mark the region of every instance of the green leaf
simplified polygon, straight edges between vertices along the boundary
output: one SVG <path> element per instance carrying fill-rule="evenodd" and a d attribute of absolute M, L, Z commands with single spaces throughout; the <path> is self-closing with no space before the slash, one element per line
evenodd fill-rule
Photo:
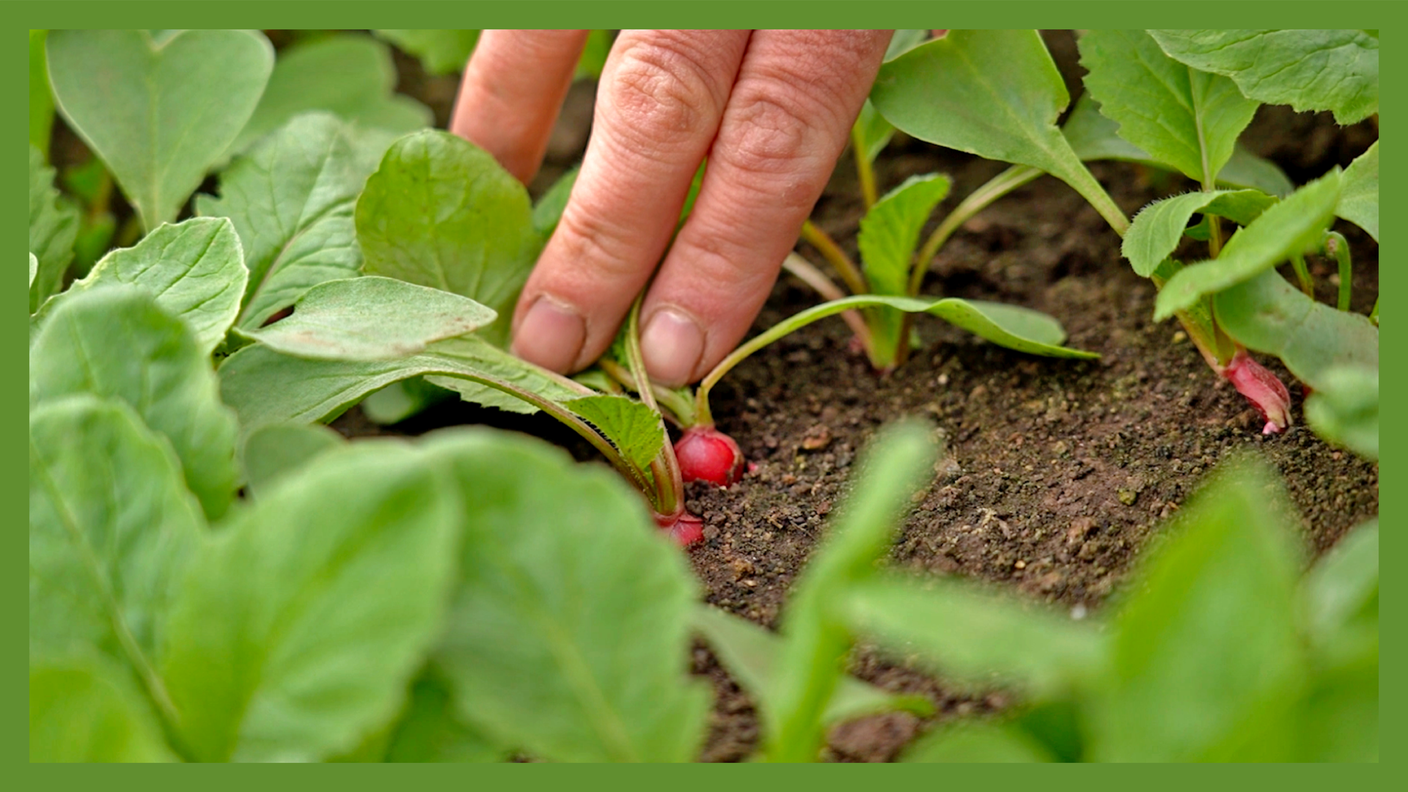
<path fill-rule="evenodd" d="M 253 499 L 258 499 L 277 482 L 296 473 L 324 453 L 345 446 L 344 438 L 335 431 L 324 426 L 301 424 L 275 424 L 261 427 L 250 433 L 243 446 L 241 455 L 248 490 Z"/>
<path fill-rule="evenodd" d="M 1057 761 L 1050 750 L 1021 729 L 1009 723 L 983 721 L 975 722 L 967 721 L 944 727 L 918 741 L 904 753 L 902 761 L 912 763 L 1040 763 Z"/>
<path fill-rule="evenodd" d="M 561 176 L 542 196 L 533 208 L 532 217 L 533 226 L 544 239 L 550 237 L 555 230 L 565 209 L 580 169 L 579 167 L 573 167 Z"/>
<path fill-rule="evenodd" d="M 1291 105 L 1296 112 L 1332 110 L 1339 125 L 1353 124 L 1379 111 L 1378 38 L 1359 30 L 1340 29 L 1304 30 L 1223 30 L 1149 30 L 1165 53 L 1194 68 L 1230 77 L 1245 95 L 1260 102 Z"/>
<path fill-rule="evenodd" d="M 45 51 L 45 42 L 48 31 L 30 29 L 29 34 L 29 79 L 28 90 L 29 112 L 29 141 L 40 153 L 45 162 L 48 158 L 54 113 L 54 103 L 49 81 Z"/>
<path fill-rule="evenodd" d="M 182 482 L 179 464 L 163 439 L 146 428 L 125 404 L 81 395 L 46 404 L 29 413 L 29 636 L 30 646 L 64 654 L 93 648 L 116 659 L 159 688 L 152 671 L 154 652 L 166 629 L 166 616 L 175 581 L 203 534 L 203 522 L 196 504 Z"/>
<path fill-rule="evenodd" d="M 29 671 L 29 762 L 167 762 L 175 760 L 163 738 L 161 728 L 141 694 L 121 671 L 94 657 L 67 657 L 60 659 L 31 660 Z"/>
<path fill-rule="evenodd" d="M 1100 113 L 1099 105 L 1088 92 L 1081 94 L 1061 130 L 1082 161 L 1115 160 L 1131 162 L 1167 171 L 1169 166 L 1157 161 L 1144 150 L 1120 137 L 1118 133 L 1119 125 Z M 1248 151 L 1239 144 L 1234 146 L 1231 157 L 1216 178 L 1219 187 L 1254 189 L 1280 198 L 1294 191 L 1294 185 L 1277 165 Z"/>
<path fill-rule="evenodd" d="M 200 194 L 195 201 L 197 214 L 230 218 L 242 242 L 249 278 L 237 324 L 241 329 L 256 329 L 277 312 L 290 306 L 310 288 L 320 282 L 355 276 L 363 264 L 352 217 L 355 202 L 370 172 L 356 146 L 366 138 L 328 114 L 300 115 L 261 141 L 248 155 L 237 159 L 220 177 L 220 198 Z"/>
<path fill-rule="evenodd" d="M 1376 140 L 1365 153 L 1354 160 L 1345 172 L 1339 203 L 1336 209 L 1337 215 L 1361 227 L 1377 242 L 1379 222 L 1379 186 L 1378 141 Z"/>
<path fill-rule="evenodd" d="M 702 743 L 708 689 L 689 677 L 689 615 L 697 591 L 682 554 L 656 529 L 641 500 L 619 477 L 599 467 L 577 466 L 560 450 L 515 435 L 462 430 L 428 443 L 427 451 L 450 466 L 463 498 L 466 531 L 459 584 L 434 664 L 450 683 L 460 716 L 500 744 L 519 746 L 530 754 L 554 761 L 689 761 Z"/>
<path fill-rule="evenodd" d="M 919 235 L 935 209 L 948 193 L 949 179 L 935 172 L 911 177 L 902 184 L 884 195 L 861 219 L 857 241 L 866 278 L 876 294 L 903 296 L 909 281 L 909 271 L 914 262 L 914 249 L 919 245 Z"/>
<path fill-rule="evenodd" d="M 1318 245 L 1325 230 L 1331 220 L 1340 195 L 1341 175 L 1337 168 L 1325 176 L 1304 186 L 1290 196 L 1264 211 L 1257 219 L 1231 237 L 1223 248 L 1218 258 L 1186 266 L 1171 278 L 1157 296 L 1154 319 L 1160 321 L 1192 305 L 1202 297 L 1217 293 L 1247 281 L 1297 255 Z"/>
<path fill-rule="evenodd" d="M 938 174 L 925 174 L 912 177 L 879 199 L 860 221 L 858 243 L 865 275 L 873 293 L 880 295 L 903 296 L 907 294 L 909 278 L 920 234 L 932 213 L 949 191 L 950 179 Z M 871 312 L 875 319 L 869 323 L 878 347 L 888 352 L 883 357 L 891 358 L 902 341 L 899 337 L 903 326 L 903 317 L 899 312 L 878 307 Z"/>
<path fill-rule="evenodd" d="M 623 456 L 642 470 L 647 470 L 667 439 L 661 415 L 643 403 L 624 396 L 599 395 L 572 399 L 563 403 L 565 407 L 588 421 L 610 439 Z"/>
<path fill-rule="evenodd" d="M 81 293 L 62 301 L 41 329 L 30 352 L 30 405 L 41 404 L 72 394 L 88 393 L 128 403 L 148 426 L 168 439 L 180 460 L 187 485 L 200 500 L 206 514 L 213 519 L 224 513 L 232 498 L 236 480 L 234 415 L 219 401 L 217 381 L 208 359 L 184 323 L 166 313 L 149 295 L 131 287 L 116 285 Z"/>
<path fill-rule="evenodd" d="M 1374 519 L 1355 528 L 1313 566 L 1303 582 L 1301 592 L 1307 630 L 1312 640 L 1323 647 L 1332 645 L 1345 627 L 1372 611 L 1377 623 L 1377 601 L 1379 590 L 1379 522 Z"/>
<path fill-rule="evenodd" d="M 1353 367 L 1373 371 L 1378 371 L 1379 331 L 1366 317 L 1338 310 L 1309 298 L 1274 271 L 1268 271 L 1255 278 L 1217 294 L 1214 303 L 1219 324 L 1232 337 L 1250 349 L 1276 355 L 1297 378 L 1316 389 L 1335 386 L 1329 380 L 1329 371 L 1339 367 Z"/>
<path fill-rule="evenodd" d="M 364 271 L 464 295 L 498 312 L 500 321 L 480 333 L 500 346 L 507 341 L 513 305 L 541 249 L 542 239 L 533 227 L 531 206 L 526 190 L 487 153 L 462 138 L 443 131 L 424 131 L 399 139 L 387 153 L 378 171 L 369 179 L 356 207 L 357 236 L 365 258 Z"/>
<path fill-rule="evenodd" d="M 252 507 L 240 510 L 192 559 L 170 614 L 161 668 L 177 710 L 182 741 L 200 761 L 315 761 L 347 751 L 396 717 L 409 684 L 439 631 L 454 572 L 458 517 L 455 503 L 423 455 L 402 444 L 368 443 L 324 456 L 263 494 Z"/>
<path fill-rule="evenodd" d="M 1067 617 L 954 580 L 921 581 L 888 576 L 860 586 L 852 593 L 846 607 L 853 629 L 884 648 L 906 657 L 918 654 L 921 662 L 949 679 L 977 688 L 1013 684 L 1040 698 L 1046 698 L 1098 677 L 1105 671 L 1106 640 L 1091 626 L 1072 622 Z"/>
<path fill-rule="evenodd" d="M 56 307 L 89 290 L 119 284 L 132 286 L 151 296 L 166 313 L 183 321 L 191 331 L 201 352 L 208 355 L 222 342 L 238 311 L 248 274 L 243 262 L 240 242 L 230 221 L 222 218 L 193 218 L 175 225 L 163 224 L 132 247 L 112 251 L 101 259 L 84 279 L 73 283 L 67 291 L 45 303 L 36 315 L 36 321 L 46 320 Z"/>
<path fill-rule="evenodd" d="M 457 390 L 466 400 L 526 413 L 537 412 L 537 408 L 517 398 L 463 380 L 467 377 L 487 376 L 558 402 L 581 396 L 581 392 L 565 385 L 553 374 L 525 362 L 473 335 L 437 342 L 418 355 L 391 361 L 336 361 L 314 360 L 283 355 L 263 345 L 247 346 L 225 360 L 220 369 L 221 398 L 236 411 L 244 434 L 262 425 L 331 420 L 370 393 L 395 382 L 415 376 L 438 374 L 430 381 Z"/>
<path fill-rule="evenodd" d="M 32 314 L 52 295 L 62 289 L 63 279 L 73 255 L 73 246 L 78 226 L 78 217 L 75 209 L 59 200 L 59 195 L 53 184 L 54 169 L 45 166 L 43 155 L 31 145 L 29 152 L 29 212 L 28 251 L 37 258 L 37 271 L 30 286 L 29 309 Z"/>
<path fill-rule="evenodd" d="M 401 135 L 433 124 L 433 115 L 429 108 L 409 97 L 394 93 L 397 72 L 388 46 L 366 35 L 347 33 L 298 43 L 281 51 L 257 108 L 224 154 L 226 159 L 248 149 L 261 138 L 286 124 L 296 116 L 311 111 L 328 111 L 362 129 L 380 129 Z"/>
<path fill-rule="evenodd" d="M 766 629 L 748 620 L 707 604 L 701 603 L 694 608 L 691 623 L 694 629 L 708 644 L 733 679 L 754 698 L 765 695 L 777 685 L 777 669 L 783 648 L 783 640 Z M 860 717 L 894 711 L 907 711 L 925 718 L 933 714 L 933 704 L 924 696 L 895 694 L 848 675 L 842 678 L 820 718 L 823 726 L 829 726 Z"/>
<path fill-rule="evenodd" d="M 243 334 L 285 354 L 315 359 L 357 361 L 392 360 L 418 354 L 434 342 L 467 334 L 495 320 L 494 311 L 459 295 L 390 278 L 367 276 L 324 282 L 312 287 L 297 301 L 293 314 L 261 330 L 245 330 Z"/>
<path fill-rule="evenodd" d="M 417 679 L 411 687 L 409 703 L 394 731 L 386 757 L 387 762 L 421 763 L 430 762 L 463 763 L 504 762 L 509 752 L 494 745 L 481 733 L 467 724 L 457 715 L 448 683 L 436 674 L 427 672 Z"/>
<path fill-rule="evenodd" d="M 148 32 L 139 30 L 54 30 L 48 40 L 50 76 L 58 104 L 70 126 L 102 158 L 148 230 L 175 220 L 183 205 L 251 116 L 270 76 L 274 55 L 268 40 L 256 31 L 226 30 L 187 30 L 156 43 Z"/>
<path fill-rule="evenodd" d="M 911 503 L 911 497 L 931 480 L 937 451 L 926 426 L 917 422 L 899 422 L 880 431 L 862 456 L 860 474 L 825 541 L 797 580 L 781 621 L 782 650 L 779 659 L 781 671 L 773 676 L 773 685 L 760 697 L 759 708 L 765 734 L 764 752 L 770 761 L 815 761 L 825 739 L 823 716 L 834 699 L 854 638 L 841 611 L 851 592 L 873 574 L 877 561 L 888 551 L 899 522 Z"/>
<path fill-rule="evenodd" d="M 1327 369 L 1318 377 L 1319 385 L 1306 401 L 1304 408 L 1307 421 L 1316 433 L 1336 444 L 1347 448 L 1372 460 L 1379 460 L 1379 378 L 1377 369 L 1357 367 L 1333 367 Z"/>
<path fill-rule="evenodd" d="M 881 115 L 868 98 L 864 103 L 852 130 L 852 143 L 860 147 L 866 159 L 872 163 L 890 142 L 895 131 L 894 127 Z M 894 31 L 885 55 L 885 61 L 892 60 L 917 46 L 929 37 L 929 31 L 921 29 L 900 29 Z"/>
<path fill-rule="evenodd" d="M 920 45 L 882 66 L 870 98 L 882 115 L 895 127 L 922 140 L 996 160 L 1035 167 L 1065 181 L 1090 202 L 1117 231 L 1122 234 L 1128 222 L 1082 163 L 1056 125 L 1057 117 L 1069 102 L 1069 96 L 1048 51 L 1035 30 L 950 30 L 945 38 Z"/>
<path fill-rule="evenodd" d="M 1158 200 L 1144 207 L 1134 219 L 1122 243 L 1121 252 L 1131 263 L 1135 272 L 1144 277 L 1150 277 L 1162 262 L 1174 252 L 1183 236 L 1189 221 L 1195 213 L 1227 217 L 1244 226 L 1251 222 L 1269 207 L 1276 203 L 1276 199 L 1257 190 L 1227 191 L 1220 190 L 1211 192 L 1195 192 Z"/>
<path fill-rule="evenodd" d="M 1311 569 L 1302 586 L 1302 605 L 1318 666 L 1313 683 L 1305 698 L 1298 758 L 1316 761 L 1378 761 L 1379 751 L 1379 620 L 1378 519 L 1357 527 Z"/>
<path fill-rule="evenodd" d="M 782 321 L 750 340 L 738 349 L 750 353 L 810 323 L 849 309 L 882 306 L 912 313 L 929 313 L 1001 346 L 1030 354 L 1069 358 L 1098 358 L 1098 354 L 1060 346 L 1066 335 L 1059 322 L 1050 316 L 1030 309 L 996 303 L 948 298 L 932 301 L 919 298 L 860 295 L 832 301 L 804 310 Z"/>
<path fill-rule="evenodd" d="M 1181 511 L 1165 543 L 1146 555 L 1129 595 L 1115 617 L 1112 660 L 1090 709 L 1094 759 L 1101 761 L 1171 761 L 1284 759 L 1289 748 L 1291 720 L 1287 715 L 1304 675 L 1304 656 L 1295 627 L 1295 586 L 1300 560 L 1290 532 L 1281 522 L 1292 511 L 1283 489 L 1262 464 L 1242 459 L 1223 464 Z"/>
<path fill-rule="evenodd" d="M 467 30 L 442 30 L 380 29 L 373 31 L 377 36 L 390 42 L 403 51 L 417 58 L 428 75 L 441 75 L 463 72 L 480 34 L 479 29 Z"/>
<path fill-rule="evenodd" d="M 1251 121 L 1258 103 L 1245 98 L 1229 78 L 1194 70 L 1166 56 L 1152 37 L 1143 30 L 1090 30 L 1079 38 L 1081 65 L 1090 71 L 1084 80 L 1086 88 L 1100 104 L 1100 112 L 1118 123 L 1120 136 L 1209 189 L 1215 185 L 1218 174 L 1230 158 L 1238 136 Z"/>

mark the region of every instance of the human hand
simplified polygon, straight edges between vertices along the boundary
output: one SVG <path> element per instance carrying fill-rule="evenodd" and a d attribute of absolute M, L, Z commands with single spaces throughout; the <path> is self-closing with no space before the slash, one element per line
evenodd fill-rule
<path fill-rule="evenodd" d="M 568 205 L 524 289 L 514 315 L 514 353 L 559 373 L 585 368 L 608 348 L 634 299 L 659 268 L 641 309 L 642 353 L 652 378 L 677 386 L 700 378 L 737 345 L 762 307 L 783 261 L 831 174 L 880 65 L 892 31 L 761 30 L 757 31 L 643 31 L 621 31 L 601 75 L 591 137 Z M 505 168 L 526 183 L 535 174 L 585 40 L 587 31 L 484 31 L 466 71 L 450 129 L 491 152 Z M 693 176 L 706 156 L 709 163 L 696 203 L 672 247 L 670 241 Z"/>

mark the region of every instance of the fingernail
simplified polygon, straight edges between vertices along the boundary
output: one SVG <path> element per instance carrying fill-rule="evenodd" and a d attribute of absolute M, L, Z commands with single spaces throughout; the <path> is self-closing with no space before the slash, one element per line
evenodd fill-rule
<path fill-rule="evenodd" d="M 641 333 L 641 350 L 645 365 L 652 378 L 668 386 L 677 387 L 687 383 L 699 362 L 704 348 L 704 335 L 699 325 L 692 319 L 676 309 L 662 308 L 653 313 Z"/>
<path fill-rule="evenodd" d="M 564 373 L 575 363 L 585 341 L 585 322 L 575 309 L 545 295 L 539 297 L 524 316 L 513 338 L 512 351 L 519 357 L 553 371 Z"/>

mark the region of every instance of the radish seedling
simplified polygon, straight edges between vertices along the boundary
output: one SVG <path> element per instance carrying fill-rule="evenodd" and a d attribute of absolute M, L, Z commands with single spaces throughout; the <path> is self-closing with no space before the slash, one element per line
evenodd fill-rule
<path fill-rule="evenodd" d="M 1368 322 L 1345 312 L 1334 318 L 1305 295 L 1253 283 L 1285 260 L 1297 265 L 1306 250 L 1323 249 L 1338 257 L 1343 290 L 1352 269 L 1343 240 L 1326 234 L 1326 225 L 1336 213 L 1377 235 L 1377 145 L 1345 174 L 1353 186 L 1345 200 L 1341 174 L 1335 173 L 1280 200 L 1285 180 L 1274 169 L 1238 151 L 1235 141 L 1258 105 L 1238 87 L 1250 84 L 1300 108 L 1329 109 L 1357 121 L 1377 108 L 1377 39 L 1357 31 L 1093 31 L 1079 38 L 1089 101 L 1075 108 L 1064 132 L 1054 123 L 1069 101 L 1065 87 L 1036 31 L 952 31 L 943 39 L 922 45 L 884 65 L 871 96 L 878 111 L 899 129 L 930 142 L 1014 164 L 988 191 L 995 193 L 1044 172 L 1062 179 L 1079 192 L 1124 239 L 1123 251 L 1136 270 L 1160 288 L 1155 318 L 1177 317 L 1212 369 L 1231 380 L 1266 418 L 1265 432 L 1282 432 L 1291 420 L 1284 387 L 1269 387 L 1268 373 L 1246 355 L 1246 348 L 1277 354 L 1298 377 L 1315 387 L 1314 372 L 1345 364 L 1377 367 L 1376 331 L 1371 349 Z M 1131 224 L 1080 160 L 1104 158 L 1143 162 L 1182 173 L 1200 184 L 1201 192 L 1151 204 Z M 1337 79 L 1304 84 L 1248 55 L 1257 40 L 1288 65 L 1297 62 L 1287 54 L 1323 49 L 1335 52 L 1326 65 Z M 1209 261 L 1186 268 L 1171 257 L 1193 215 L 1201 213 L 1207 220 L 1185 231 L 1208 242 Z M 1320 326 L 1316 335 L 1295 335 L 1285 316 L 1305 317 Z M 1229 239 L 1222 222 L 1246 227 Z"/>

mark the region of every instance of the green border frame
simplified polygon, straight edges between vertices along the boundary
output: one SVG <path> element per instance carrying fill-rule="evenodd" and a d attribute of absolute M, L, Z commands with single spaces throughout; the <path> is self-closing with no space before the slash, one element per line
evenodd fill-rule
<path fill-rule="evenodd" d="M 1166 27 L 1198 20 L 1224 28 L 1270 20 L 1287 27 L 1374 27 L 1396 41 L 1406 6 L 1395 2 L 1325 2 L 1230 0 L 1216 2 L 1136 3 L 1125 0 L 1075 0 L 1058 4 L 1019 0 L 949 3 L 920 0 L 762 0 L 670 3 L 648 0 L 577 3 L 560 0 L 519 0 L 515 3 L 468 0 L 335 0 L 172 1 L 28 0 L 3 4 L 4 20 L 26 28 L 131 26 L 141 23 L 190 28 L 245 27 L 275 28 L 476 27 L 540 26 L 549 19 L 555 27 L 691 27 L 714 28 L 801 27 L 1008 27 L 1020 21 L 1031 27 Z M 1064 769 L 991 771 L 981 768 L 895 765 L 885 772 L 887 781 L 949 787 L 1025 781 L 1048 787 L 1114 785 L 1185 787 L 1189 781 L 1241 787 L 1258 782 L 1289 786 L 1359 785 L 1380 780 L 1379 768 L 1164 770 L 1109 769 L 1084 772 Z M 488 782 L 532 788 L 564 784 L 659 785 L 688 788 L 717 785 L 724 770 L 673 771 L 668 769 L 568 770 L 548 766 L 515 772 L 511 766 L 486 766 L 467 770 L 451 767 L 411 767 L 391 777 L 390 771 L 328 770 L 316 778 L 347 788 L 379 788 L 388 784 Z M 19 781 L 26 788 L 109 787 L 109 775 L 98 768 L 43 769 L 30 766 Z M 19 638 L 28 613 L 15 582 L 15 610 L 6 609 L 7 634 L 18 637 L 10 658 L 15 664 L 6 710 L 18 715 L 28 697 Z M 1389 748 L 1404 736 L 1397 678 L 1381 686 L 1384 720 L 1380 744 Z M 26 106 L 27 49 L 18 46 L 4 55 L 12 70 L 2 86 L 11 107 Z M 190 785 L 195 776 L 165 776 L 149 770 L 123 770 L 115 781 L 148 789 Z M 0 477 L 0 503 L 26 503 L 26 465 L 13 461 L 15 475 Z M 860 779 L 846 771 L 800 770 L 809 786 L 852 788 Z M 224 776 L 199 776 L 200 788 L 246 788 L 255 777 L 237 769 Z M 18 762 L 27 762 L 27 726 L 15 725 L 3 743 Z M 1403 83 L 1383 80 L 1382 105 L 1401 106 Z M 1381 433 L 1404 437 L 1404 420 L 1392 411 L 1383 413 Z M 1404 372 L 1391 363 L 1381 373 L 1389 390 L 1403 393 Z M 18 143 L 27 137 L 27 123 L 17 115 L 6 122 L 8 138 Z M 1384 638 L 1386 657 L 1402 656 L 1402 636 L 1393 628 Z M 14 427 L 27 399 L 17 382 L 3 397 L 15 405 Z M 780 770 L 757 770 L 746 775 L 759 786 L 783 779 Z M 1399 447 L 1387 441 L 1380 468 L 1396 469 Z M 24 183 L 18 155 L 7 161 L 7 183 Z M 15 341 L 4 353 L 27 357 L 17 318 Z M 1391 268 L 1380 275 L 1396 293 L 1404 274 Z M 1391 557 L 1401 556 L 1394 529 L 1388 528 L 1386 546 Z M 18 211 L 13 205 L 4 213 L 12 233 L 19 234 Z M 1390 189 L 1384 198 L 1388 215 L 1404 201 Z M 280 785 L 307 784 L 313 776 L 282 776 Z M 1398 512 L 1398 496 L 1389 488 L 1387 514 Z M 13 568 L 25 553 L 14 538 Z M 1406 169 L 1389 155 L 1387 173 Z M 1400 66 L 1391 50 L 1387 73 Z M 270 782 L 264 771 L 254 771 L 262 785 Z"/>

